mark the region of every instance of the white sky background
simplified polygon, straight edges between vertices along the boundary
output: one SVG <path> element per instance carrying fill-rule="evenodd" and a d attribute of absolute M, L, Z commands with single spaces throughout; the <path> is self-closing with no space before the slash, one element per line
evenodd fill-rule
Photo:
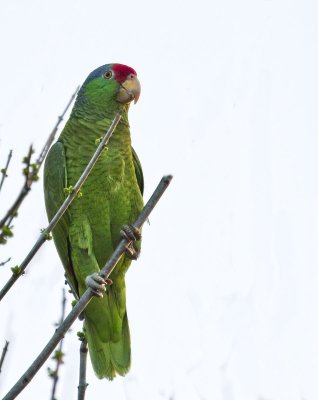
<path fill-rule="evenodd" d="M 125 63 L 136 69 L 142 85 L 142 95 L 137 105 L 131 107 L 130 118 L 133 143 L 143 164 L 147 199 L 163 174 L 172 173 L 175 179 L 151 216 L 151 225 L 144 228 L 143 251 L 138 263 L 133 263 L 127 275 L 128 304 L 133 356 L 131 372 L 124 379 L 118 378 L 111 383 L 96 379 L 89 364 L 87 399 L 138 400 L 148 399 L 201 400 L 309 400 L 318 398 L 318 328 L 317 317 L 318 295 L 318 210 L 317 157 L 318 135 L 318 42 L 317 7 L 315 1 L 166 1 L 41 1 L 3 0 L 0 6 L 1 70 L 0 77 L 0 162 L 4 166 L 9 148 L 14 150 L 8 178 L 1 194 L 1 216 L 12 202 L 22 184 L 21 161 L 32 141 L 38 152 L 73 91 L 94 68 L 109 62 Z M 50 337 L 60 314 L 63 271 L 51 241 L 43 246 L 19 281 L 0 305 L 0 344 L 10 340 L 10 348 L 0 380 L 0 395 L 4 395 L 25 370 Z M 14 228 L 15 236 L 1 251 L 1 261 L 12 255 L 12 263 L 0 270 L 1 287 L 10 275 L 10 266 L 20 263 L 46 223 L 41 181 L 35 185 L 22 207 Z M 74 333 L 82 327 L 78 322 L 64 342 L 66 355 L 57 394 L 59 400 L 77 399 L 78 343 Z M 44 367 L 19 398 L 24 399 L 50 399 L 51 383 Z"/>

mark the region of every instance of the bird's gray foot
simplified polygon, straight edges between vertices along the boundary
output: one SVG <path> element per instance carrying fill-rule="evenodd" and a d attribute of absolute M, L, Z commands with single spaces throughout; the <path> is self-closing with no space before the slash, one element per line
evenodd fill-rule
<path fill-rule="evenodd" d="M 98 273 L 94 273 L 91 275 L 87 276 L 85 280 L 86 286 L 92 290 L 95 296 L 100 297 L 102 298 L 104 293 L 106 289 L 106 285 L 110 285 L 113 283 L 111 279 L 107 278 L 105 279 L 101 277 Z"/>
<path fill-rule="evenodd" d="M 123 225 L 122 230 L 121 228 L 120 234 L 123 238 L 127 240 L 126 251 L 126 255 L 129 259 L 134 260 L 138 259 L 139 254 L 139 250 L 134 246 L 134 242 L 141 239 L 141 234 L 139 229 L 132 225 Z"/>

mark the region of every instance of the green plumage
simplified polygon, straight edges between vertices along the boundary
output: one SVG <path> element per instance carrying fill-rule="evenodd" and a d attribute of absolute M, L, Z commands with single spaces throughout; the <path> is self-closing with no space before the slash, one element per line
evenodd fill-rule
<path fill-rule="evenodd" d="M 112 70 L 113 65 L 106 65 L 93 72 L 85 82 L 80 91 L 71 115 L 57 142 L 53 145 L 46 159 L 44 174 L 45 204 L 50 221 L 66 197 L 64 188 L 75 185 L 96 149 L 96 140 L 105 134 L 117 112 L 122 112 L 122 119 L 113 134 L 108 144 L 108 148 L 102 154 L 82 188 L 82 197 L 76 198 L 53 231 L 53 238 L 70 283 L 75 291 L 81 296 L 86 289 L 85 278 L 103 267 L 120 240 L 120 230 L 123 224 L 133 223 L 142 208 L 143 177 L 139 160 L 131 145 L 129 126 L 127 116 L 129 104 L 118 101 L 118 93 L 123 84 L 114 78 L 109 80 L 104 78 L 105 71 Z M 125 274 L 131 261 L 124 255 L 110 276 L 114 285 L 108 286 L 104 298 L 93 298 L 85 310 L 85 328 L 91 360 L 96 374 L 100 378 L 106 377 L 112 379 L 117 373 L 123 375 L 128 371 L 130 364 L 130 338 L 126 307 L 125 284 Z"/>

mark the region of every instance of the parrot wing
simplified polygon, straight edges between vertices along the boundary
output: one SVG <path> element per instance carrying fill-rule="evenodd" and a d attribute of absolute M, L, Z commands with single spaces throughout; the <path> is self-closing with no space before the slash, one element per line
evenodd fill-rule
<path fill-rule="evenodd" d="M 136 173 L 137 182 L 141 193 L 143 196 L 144 188 L 144 180 L 143 173 L 142 169 L 141 164 L 137 155 L 135 151 L 132 146 L 132 149 L 133 163 L 135 170 L 135 175 Z"/>
<path fill-rule="evenodd" d="M 45 202 L 47 214 L 50 222 L 64 201 L 66 197 L 64 190 L 67 186 L 67 172 L 66 167 L 65 152 L 63 143 L 58 141 L 51 148 L 46 159 L 44 169 L 44 188 Z M 53 230 L 53 238 L 60 258 L 64 266 L 69 283 L 75 293 L 78 293 L 78 287 L 69 253 L 69 214 L 67 210 L 61 218 Z"/>

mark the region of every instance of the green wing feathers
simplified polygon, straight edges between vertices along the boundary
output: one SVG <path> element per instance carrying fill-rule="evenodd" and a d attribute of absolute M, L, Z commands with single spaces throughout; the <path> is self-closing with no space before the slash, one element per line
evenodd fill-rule
<path fill-rule="evenodd" d="M 133 148 L 132 146 L 131 150 L 132 148 L 133 166 L 134 164 L 135 173 L 140 191 L 143 196 L 144 188 L 144 180 L 143 173 L 142 169 L 141 164 L 137 155 L 137 154 Z"/>
<path fill-rule="evenodd" d="M 66 198 L 64 190 L 67 186 L 67 179 L 66 164 L 64 146 L 61 142 L 56 142 L 51 148 L 45 161 L 44 172 L 44 192 L 46 209 L 49 221 L 52 219 Z M 53 230 L 53 237 L 57 250 L 66 272 L 69 281 L 74 291 L 77 292 L 77 285 L 69 255 L 69 242 L 68 238 L 69 232 L 69 213 L 66 211 Z"/>

